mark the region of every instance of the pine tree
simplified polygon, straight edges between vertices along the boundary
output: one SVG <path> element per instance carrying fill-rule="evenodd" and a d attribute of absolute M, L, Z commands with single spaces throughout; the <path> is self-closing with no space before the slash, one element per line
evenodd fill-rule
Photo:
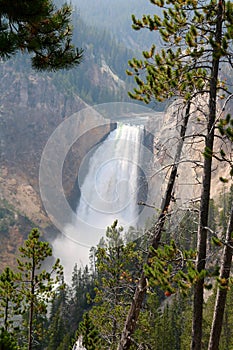
<path fill-rule="evenodd" d="M 14 330 L 14 322 L 15 316 L 21 313 L 20 301 L 21 303 L 22 297 L 18 293 L 18 287 L 20 277 L 19 274 L 15 274 L 9 267 L 6 267 L 0 276 L 0 309 L 1 311 L 0 316 L 3 320 L 3 330 L 7 332 Z"/>
<path fill-rule="evenodd" d="M 79 324 L 82 319 L 84 312 L 89 310 L 91 306 L 90 299 L 94 297 L 94 282 L 92 274 L 89 271 L 88 265 L 83 268 L 78 268 L 76 263 L 73 270 L 72 279 L 72 285 L 71 287 L 72 291 L 72 295 L 70 303 L 70 320 L 72 327 L 73 335 L 77 329 Z"/>
<path fill-rule="evenodd" d="M 87 350 L 99 350 L 101 347 L 101 339 L 99 334 L 97 330 L 93 324 L 90 317 L 88 313 L 83 314 L 83 319 L 78 328 L 77 335 L 76 335 L 78 339 L 81 339 L 82 344 L 86 349 Z"/>
<path fill-rule="evenodd" d="M 170 98 L 174 98 L 189 101 L 193 106 L 197 105 L 196 99 L 204 98 L 208 101 L 205 108 L 197 107 L 201 115 L 201 119 L 206 121 L 206 127 L 204 139 L 204 155 L 201 198 L 199 210 L 199 219 L 197 239 L 197 254 L 196 267 L 199 277 L 194 287 L 193 323 L 192 336 L 192 350 L 200 350 L 202 346 L 202 318 L 204 300 L 203 293 L 207 251 L 207 234 L 212 166 L 212 161 L 214 156 L 215 124 L 217 116 L 217 100 L 223 98 L 222 92 L 229 94 L 225 83 L 219 80 L 219 74 L 220 64 L 231 63 L 231 53 L 229 49 L 233 38 L 232 21 L 233 5 L 231 1 L 216 1 L 212 0 L 206 3 L 190 0 L 179 1 L 171 0 L 166 2 L 162 0 L 153 0 L 152 3 L 164 9 L 162 18 L 156 15 L 152 16 L 144 16 L 140 21 L 133 16 L 134 29 L 147 28 L 151 31 L 158 30 L 165 46 L 157 53 L 154 44 L 149 52 L 143 52 L 144 60 L 133 59 L 129 63 L 131 69 L 127 73 L 134 76 L 138 86 L 130 96 L 135 99 L 148 103 L 153 99 L 160 101 Z M 122 336 L 122 341 L 117 350 L 129 349 L 127 342 L 131 335 L 130 324 L 126 322 L 125 330 Z M 135 320 L 135 314 L 130 318 Z M 141 288 L 146 288 L 144 283 Z"/>
<path fill-rule="evenodd" d="M 218 350 L 222 328 L 226 303 L 229 281 L 233 255 L 232 250 L 232 243 L 233 221 L 233 203 L 232 205 L 231 212 L 225 239 L 225 245 L 223 249 L 221 266 L 220 273 L 218 281 L 218 286 L 215 305 L 209 342 L 208 350 Z"/>
<path fill-rule="evenodd" d="M 72 9 L 69 5 L 64 5 L 58 10 L 51 0 L 36 0 L 32 2 L 27 0 L 19 2 L 14 1 L 0 0 L 0 57 L 4 59 L 8 59 L 18 51 L 25 52 L 33 54 L 32 61 L 32 66 L 38 70 L 55 70 L 65 68 L 70 68 L 80 63 L 82 55 L 82 51 L 74 47 L 71 43 L 72 33 L 70 19 Z"/>
<path fill-rule="evenodd" d="M 123 315 L 126 315 L 129 301 L 132 296 L 133 287 L 138 282 L 138 278 L 140 271 L 140 266 L 142 262 L 141 253 L 135 249 L 136 244 L 132 242 L 125 244 L 124 241 L 123 228 L 117 226 L 117 219 L 111 226 L 107 228 L 106 234 L 106 238 L 101 240 L 96 253 L 96 287 L 95 289 L 96 295 L 94 299 L 94 305 L 89 312 L 89 316 L 104 342 L 101 349 L 115 349 L 122 327 Z"/>
<path fill-rule="evenodd" d="M 17 342 L 15 340 L 13 335 L 9 333 L 5 330 L 1 330 L 0 335 L 0 349 L 3 350 L 18 350 Z"/>
<path fill-rule="evenodd" d="M 28 350 L 32 350 L 34 334 L 35 330 L 34 326 L 35 318 L 35 313 L 46 314 L 47 308 L 47 304 L 50 300 L 54 292 L 54 288 L 60 280 L 63 274 L 62 267 L 58 259 L 52 267 L 50 272 L 41 269 L 42 264 L 48 257 L 52 256 L 52 250 L 48 242 L 40 241 L 40 233 L 38 229 L 33 229 L 29 234 L 27 239 L 22 247 L 19 248 L 20 253 L 20 257 L 18 260 L 18 268 L 21 273 L 21 279 L 20 294 L 22 297 L 22 301 L 21 306 L 23 311 L 27 317 L 26 324 L 28 331 Z"/>
<path fill-rule="evenodd" d="M 51 303 L 51 307 L 49 319 L 49 325 L 48 329 L 49 337 L 48 335 L 49 340 L 47 349 L 52 350 L 63 349 L 64 344 L 66 343 L 66 349 L 71 340 L 74 335 L 76 328 L 74 330 L 74 326 L 72 316 L 72 294 L 71 287 L 62 281 L 61 288 L 57 288 L 56 292 L 53 297 L 53 299 Z"/>

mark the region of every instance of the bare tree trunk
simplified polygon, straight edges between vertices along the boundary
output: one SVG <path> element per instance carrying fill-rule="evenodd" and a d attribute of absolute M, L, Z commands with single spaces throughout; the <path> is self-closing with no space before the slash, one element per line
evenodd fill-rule
<path fill-rule="evenodd" d="M 5 309 L 4 324 L 4 330 L 7 331 L 8 331 L 8 319 L 9 303 L 10 301 L 8 297 L 6 299 Z"/>
<path fill-rule="evenodd" d="M 214 141 L 214 129 L 216 117 L 216 107 L 217 89 L 219 66 L 220 57 L 219 54 L 219 48 L 217 44 L 221 45 L 222 36 L 223 2 L 219 0 L 215 36 L 216 47 L 213 51 L 212 60 L 212 67 L 210 83 L 209 106 L 209 117 L 207 129 L 207 134 L 205 144 L 205 150 L 208 152 L 209 156 L 205 156 L 204 162 L 200 211 L 198 233 L 196 269 L 200 272 L 205 269 L 206 261 L 207 233 L 209 205 L 211 180 L 212 162 L 212 156 Z M 202 346 L 202 327 L 203 313 L 204 291 L 204 278 L 198 280 L 194 287 L 193 317 L 192 328 L 192 335 L 191 350 L 201 350 Z"/>
<path fill-rule="evenodd" d="M 33 248 L 32 267 L 31 277 L 31 281 L 30 292 L 31 293 L 30 300 L 29 318 L 28 333 L 28 350 L 32 350 L 32 341 L 33 325 L 34 307 L 35 288 L 34 284 L 35 282 L 35 267 L 34 246 Z"/>
<path fill-rule="evenodd" d="M 159 244 L 163 227 L 166 219 L 166 215 L 172 198 L 172 193 L 174 186 L 177 174 L 178 167 L 181 156 L 183 146 L 189 118 L 190 112 L 190 106 L 191 102 L 189 101 L 186 107 L 185 116 L 183 120 L 180 132 L 180 139 L 177 148 L 174 163 L 172 167 L 166 191 L 164 200 L 161 206 L 161 214 L 160 214 L 156 224 L 152 229 L 153 234 L 152 243 L 151 245 L 155 250 L 158 249 Z M 117 350 L 126 350 L 130 348 L 132 334 L 134 333 L 139 315 L 147 288 L 147 283 L 145 275 L 143 271 L 135 291 L 134 297 L 129 310 L 121 336 L 120 342 L 119 342 Z M 148 265 L 153 253 L 149 252 L 147 258 L 147 263 Z"/>
<path fill-rule="evenodd" d="M 218 350 L 223 321 L 225 305 L 226 305 L 226 300 L 231 267 L 233 250 L 233 242 L 232 238 L 233 226 L 233 203 L 232 205 L 231 212 L 227 230 L 226 237 L 226 244 L 224 247 L 222 260 L 220 274 L 220 278 L 224 286 L 218 288 L 216 297 L 214 313 L 209 341 L 208 350 Z"/>

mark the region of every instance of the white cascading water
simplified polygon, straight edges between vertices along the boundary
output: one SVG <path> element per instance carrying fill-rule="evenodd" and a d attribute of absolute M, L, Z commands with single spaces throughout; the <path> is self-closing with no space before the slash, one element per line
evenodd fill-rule
<path fill-rule="evenodd" d="M 65 227 L 63 236 L 56 239 L 53 243 L 54 254 L 60 257 L 65 270 L 65 274 L 67 281 L 71 280 L 71 275 L 74 263 L 83 264 L 88 264 L 90 247 L 96 246 L 105 234 L 107 226 L 110 226 L 117 219 L 120 225 L 124 226 L 125 231 L 131 225 L 136 227 L 138 220 L 139 208 L 138 204 L 139 170 L 142 166 L 142 158 L 144 154 L 143 140 L 144 136 L 144 126 L 124 124 L 118 123 L 117 128 L 111 132 L 108 136 L 81 165 L 80 170 L 81 175 L 80 184 L 81 195 L 73 222 Z"/>
<path fill-rule="evenodd" d="M 100 146 L 95 150 L 94 154 L 90 157 L 88 170 L 81 186 L 81 195 L 79 203 L 77 207 L 77 220 L 75 225 L 77 230 L 77 241 L 84 245 L 92 245 L 98 243 L 98 234 L 102 229 L 106 231 L 106 227 L 112 224 L 115 219 L 118 219 L 119 224 L 125 227 L 136 224 L 138 213 L 137 197 L 139 168 L 141 163 L 141 152 L 144 133 L 144 127 L 142 126 L 125 124 L 119 123 L 116 129 L 112 131 Z"/>

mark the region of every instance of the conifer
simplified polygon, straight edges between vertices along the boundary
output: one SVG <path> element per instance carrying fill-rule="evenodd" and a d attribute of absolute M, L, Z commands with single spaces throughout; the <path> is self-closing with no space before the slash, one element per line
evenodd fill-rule
<path fill-rule="evenodd" d="M 58 10 L 51 0 L 37 0 L 33 1 L 24 0 L 19 2 L 14 1 L 0 0 L 0 57 L 3 59 L 8 59 L 18 51 L 32 53 L 32 67 L 38 70 L 56 70 L 66 68 L 70 68 L 80 63 L 83 51 L 75 47 L 71 42 L 72 37 L 71 18 L 72 8 L 65 4 Z"/>

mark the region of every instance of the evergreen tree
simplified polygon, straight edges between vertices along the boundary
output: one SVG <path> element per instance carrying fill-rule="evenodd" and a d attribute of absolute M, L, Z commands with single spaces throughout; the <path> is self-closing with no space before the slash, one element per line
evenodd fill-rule
<path fill-rule="evenodd" d="M 210 335 L 208 350 L 218 350 L 219 346 L 220 338 L 223 322 L 227 296 L 230 274 L 232 262 L 232 248 L 233 216 L 233 203 L 232 206 L 229 220 L 225 238 L 225 243 L 222 254 L 222 258 L 219 278 L 218 281 L 218 286 L 215 304 L 211 330 Z"/>
<path fill-rule="evenodd" d="M 63 283 L 63 288 L 58 288 L 52 299 L 49 319 L 48 334 L 49 340 L 47 350 L 65 350 L 69 344 L 72 344 L 72 339 L 73 339 L 81 321 L 84 313 L 90 309 L 91 305 L 90 299 L 94 297 L 94 287 L 92 274 L 89 273 L 88 267 L 78 269 L 77 264 L 75 264 L 72 275 L 72 281 L 71 286 Z"/>
<path fill-rule="evenodd" d="M 48 242 L 40 241 L 40 233 L 37 229 L 33 229 L 28 236 L 28 239 L 25 241 L 23 246 L 19 248 L 20 253 L 20 257 L 18 260 L 18 268 L 21 273 L 21 280 L 20 293 L 22 297 L 22 301 L 21 306 L 23 311 L 27 317 L 26 320 L 26 326 L 28 330 L 28 350 L 33 350 L 33 342 L 35 330 L 35 313 L 45 314 L 47 310 L 47 304 L 53 295 L 55 287 L 60 280 L 63 274 L 62 267 L 58 259 L 52 267 L 50 272 L 41 269 L 42 264 L 46 258 L 52 256 L 52 250 Z"/>
<path fill-rule="evenodd" d="M 71 288 L 72 292 L 72 296 L 70 302 L 70 319 L 73 335 L 77 329 L 79 324 L 82 319 L 84 312 L 89 310 L 91 306 L 90 300 L 94 297 L 94 282 L 92 273 L 90 273 L 87 265 L 84 269 L 78 268 L 76 263 L 73 270 L 72 279 L 72 284 Z"/>
<path fill-rule="evenodd" d="M 93 324 L 90 318 L 88 313 L 83 314 L 83 318 L 82 322 L 79 325 L 77 333 L 77 337 L 81 340 L 82 344 L 86 349 L 87 350 L 99 350 L 101 347 L 101 339 L 97 330 Z"/>
<path fill-rule="evenodd" d="M 181 98 L 195 106 L 197 96 L 207 98 L 207 106 L 202 109 L 198 104 L 198 109 L 201 114 L 201 119 L 206 121 L 204 141 L 204 155 L 201 198 L 199 212 L 196 268 L 199 275 L 194 287 L 193 321 L 192 336 L 192 350 L 200 350 L 202 346 L 202 319 L 204 298 L 203 293 L 207 251 L 207 234 L 212 166 L 212 162 L 214 154 L 215 126 L 217 115 L 217 105 L 218 99 L 225 99 L 223 92 L 229 93 L 225 83 L 219 80 L 220 65 L 228 61 L 231 65 L 231 53 L 229 49 L 232 42 L 232 21 L 233 5 L 231 1 L 213 0 L 206 2 L 191 0 L 178 1 L 172 0 L 167 1 L 159 0 L 153 0 L 152 3 L 164 9 L 162 18 L 156 15 L 152 16 L 144 16 L 140 21 L 133 16 L 134 28 L 138 30 L 145 27 L 152 31 L 158 30 L 165 46 L 160 52 L 156 52 L 154 44 L 149 52 L 143 52 L 144 61 L 135 59 L 129 62 L 131 69 L 128 73 L 135 76 L 135 80 L 138 86 L 130 96 L 148 103 L 154 98 L 160 101 L 170 98 Z M 117 350 L 125 350 L 129 348 L 127 341 L 130 337 L 130 333 L 126 329 L 130 330 L 129 321 L 122 335 L 122 340 Z"/>
<path fill-rule="evenodd" d="M 54 293 L 53 299 L 51 303 L 51 308 L 49 320 L 49 324 L 48 331 L 49 335 L 48 350 L 57 350 L 63 344 L 65 337 L 67 341 L 66 345 L 68 346 L 70 340 L 73 335 L 72 328 L 72 322 L 70 308 L 70 295 L 69 286 L 63 282 L 62 287 L 57 289 L 55 295 Z"/>
<path fill-rule="evenodd" d="M 0 276 L 0 312 L 1 310 L 0 316 L 3 320 L 3 330 L 7 332 L 14 330 L 14 322 L 15 316 L 21 313 L 20 303 L 22 298 L 18 293 L 18 285 L 20 277 L 19 274 L 16 274 L 7 266 Z"/>
<path fill-rule="evenodd" d="M 71 28 L 70 17 L 72 9 L 69 5 L 64 5 L 58 10 L 51 0 L 36 0 L 32 2 L 27 0 L 19 2 L 13 1 L 1 0 L 0 3 L 0 58 L 7 59 L 19 51 L 33 53 L 32 65 L 35 69 L 42 70 L 55 70 L 63 68 L 69 68 L 80 63 L 82 55 L 82 51 L 74 47 L 71 43 L 72 32 Z"/>
<path fill-rule="evenodd" d="M 231 284 L 229 291 L 227 295 L 227 300 L 224 315 L 223 325 L 222 330 L 219 349 L 222 350 L 231 350 L 233 347 L 233 331 L 232 327 L 233 317 L 232 307 L 233 297 L 233 289 Z"/>
<path fill-rule="evenodd" d="M 16 350 L 20 349 L 18 348 L 16 340 L 15 340 L 13 335 L 9 333 L 5 330 L 2 329 L 0 332 L 0 350 Z"/>
<path fill-rule="evenodd" d="M 117 219 L 111 226 L 107 228 L 106 234 L 106 238 L 101 240 L 96 253 L 96 295 L 94 299 L 94 305 L 89 312 L 91 320 L 98 331 L 104 343 L 101 348 L 104 349 L 115 349 L 117 344 L 122 327 L 123 315 L 126 315 L 129 301 L 132 296 L 132 292 L 133 288 L 138 281 L 138 277 L 140 272 L 140 266 L 142 262 L 141 253 L 135 249 L 136 244 L 132 242 L 124 244 L 123 228 L 117 226 Z"/>

